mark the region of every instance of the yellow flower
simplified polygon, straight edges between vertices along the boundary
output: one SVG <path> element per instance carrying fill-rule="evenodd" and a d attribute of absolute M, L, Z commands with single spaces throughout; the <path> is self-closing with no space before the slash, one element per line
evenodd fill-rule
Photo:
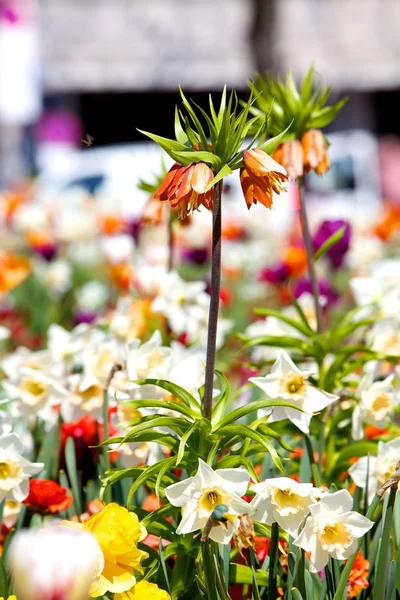
<path fill-rule="evenodd" d="M 99 544 L 104 557 L 104 568 L 98 579 L 94 582 L 90 590 L 90 596 L 95 597 L 102 596 L 108 591 L 119 594 L 131 589 L 136 583 L 134 572 L 136 570 L 142 573 L 141 561 L 149 556 L 137 548 L 137 543 L 143 540 L 147 535 L 145 528 L 141 525 L 136 514 L 132 513 L 115 503 L 110 503 L 102 510 L 93 516 L 84 524 L 84 528 L 95 536 Z"/>
<path fill-rule="evenodd" d="M 6 600 L 13 600 L 17 600 L 17 597 L 14 595 L 9 596 Z M 4 598 L 5 597 L 0 597 L 0 600 L 5 600 Z"/>
<path fill-rule="evenodd" d="M 114 600 L 171 600 L 171 596 L 166 591 L 161 589 L 155 584 L 150 583 L 144 580 L 143 580 L 136 584 L 131 590 L 122 593 L 118 593 L 114 595 Z"/>

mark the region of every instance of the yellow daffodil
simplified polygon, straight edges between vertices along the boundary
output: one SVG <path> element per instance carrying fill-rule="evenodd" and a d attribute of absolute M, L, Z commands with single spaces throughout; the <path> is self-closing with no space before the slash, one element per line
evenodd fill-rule
<path fill-rule="evenodd" d="M 4 597 L 0 597 L 0 600 L 17 600 L 17 597 L 14 595 L 9 596 L 7 599 L 4 599 Z"/>
<path fill-rule="evenodd" d="M 137 548 L 137 543 L 143 540 L 147 534 L 146 530 L 140 523 L 137 515 L 131 512 L 115 503 L 110 503 L 102 510 L 93 516 L 84 524 L 84 528 L 96 537 L 104 556 L 104 568 L 98 579 L 94 582 L 90 590 L 90 596 L 95 597 L 102 596 L 108 591 L 118 594 L 130 590 L 136 583 L 134 571 L 136 570 L 142 573 L 141 561 L 149 555 Z"/>
<path fill-rule="evenodd" d="M 137 584 L 130 590 L 122 593 L 118 593 L 114 595 L 114 600 L 147 600 L 151 598 L 153 600 L 171 600 L 171 596 L 166 591 L 161 589 L 155 584 L 142 580 Z"/>

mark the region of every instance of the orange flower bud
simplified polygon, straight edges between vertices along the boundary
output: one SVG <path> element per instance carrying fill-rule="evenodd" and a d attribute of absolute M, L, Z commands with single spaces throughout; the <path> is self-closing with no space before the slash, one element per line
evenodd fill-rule
<path fill-rule="evenodd" d="M 323 175 L 330 168 L 330 164 L 327 152 L 327 144 L 323 133 L 319 130 L 314 129 L 306 132 L 303 136 L 301 141 L 304 154 L 304 170 L 307 172 L 314 170 L 319 175 Z"/>
<path fill-rule="evenodd" d="M 298 140 L 290 140 L 282 143 L 271 155 L 271 157 L 284 167 L 290 180 L 295 180 L 303 175 L 303 165 L 304 157 L 302 143 Z"/>

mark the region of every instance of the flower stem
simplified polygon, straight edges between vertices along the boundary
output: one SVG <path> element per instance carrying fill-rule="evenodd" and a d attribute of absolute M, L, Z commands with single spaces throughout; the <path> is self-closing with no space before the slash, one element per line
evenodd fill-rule
<path fill-rule="evenodd" d="M 216 344 L 220 295 L 221 263 L 221 181 L 214 186 L 213 217 L 212 244 L 211 292 L 211 296 L 209 312 L 208 332 L 204 395 L 203 406 L 203 413 L 205 418 L 211 419 L 212 407 L 212 400 L 216 351 Z"/>
<path fill-rule="evenodd" d="M 171 210 L 169 210 L 168 219 L 168 263 L 167 268 L 169 272 L 173 270 L 174 266 L 174 243 L 173 220 L 173 215 Z"/>
<path fill-rule="evenodd" d="M 314 485 L 318 488 L 321 484 L 321 479 L 319 470 L 314 457 L 314 453 L 311 440 L 309 436 L 305 435 L 304 434 L 304 438 L 310 465 L 314 481 Z"/>
<path fill-rule="evenodd" d="M 109 437 L 109 418 L 108 414 L 109 402 L 109 389 L 112 380 L 116 372 L 121 370 L 122 368 L 121 364 L 116 363 L 111 369 L 107 380 L 103 390 L 103 405 L 102 409 L 103 425 L 103 441 L 106 441 Z M 107 444 L 103 448 L 104 472 L 108 471 L 111 465 L 110 460 L 110 456 Z M 111 491 L 111 487 L 107 486 L 104 492 L 103 498 L 106 503 L 110 502 L 112 498 Z"/>
<path fill-rule="evenodd" d="M 317 325 L 317 332 L 321 334 L 323 329 L 322 312 L 319 300 L 319 289 L 314 260 L 314 254 L 307 215 L 304 190 L 304 184 L 302 179 L 300 179 L 298 184 L 300 203 L 300 219 L 304 244 L 307 256 L 308 269 L 315 306 Z"/>
<path fill-rule="evenodd" d="M 279 526 L 276 522 L 271 525 L 271 542 L 269 554 L 270 558 L 269 569 L 268 593 L 267 600 L 275 600 L 277 593 L 277 581 L 278 559 L 279 530 Z"/>
<path fill-rule="evenodd" d="M 396 500 L 397 490 L 397 485 L 395 485 L 390 488 L 389 496 L 384 517 L 384 524 L 378 556 L 375 569 L 375 574 L 376 582 L 374 592 L 374 597 L 377 600 L 383 600 L 387 597 L 385 592 L 388 582 L 389 549 L 390 548 L 391 540 L 390 536 L 392 527 L 394 506 Z"/>

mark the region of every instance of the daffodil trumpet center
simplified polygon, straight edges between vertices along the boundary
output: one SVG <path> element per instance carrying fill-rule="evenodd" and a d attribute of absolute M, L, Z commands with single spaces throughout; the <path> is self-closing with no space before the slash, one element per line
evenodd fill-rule
<path fill-rule="evenodd" d="M 209 513 L 211 513 L 220 505 L 224 505 L 229 506 L 230 497 L 223 489 L 217 488 L 208 488 L 203 491 L 198 500 L 198 508 L 205 510 Z"/>
<path fill-rule="evenodd" d="M 342 521 L 336 521 L 336 522 L 325 524 L 319 533 L 319 537 L 322 548 L 330 553 L 336 550 L 341 551 L 345 550 L 352 544 L 352 536 L 350 531 Z"/>
<path fill-rule="evenodd" d="M 303 511 L 308 506 L 309 502 L 308 498 L 297 494 L 290 488 L 284 489 L 276 489 L 271 496 L 271 501 L 273 505 L 275 505 L 276 509 L 281 516 L 286 516 L 290 514 L 296 514 Z"/>
<path fill-rule="evenodd" d="M 301 373 L 293 372 L 287 372 L 282 378 L 280 382 L 280 391 L 284 394 L 288 396 L 293 400 L 297 400 L 303 397 L 305 393 L 306 389 L 306 385 L 304 377 Z"/>

